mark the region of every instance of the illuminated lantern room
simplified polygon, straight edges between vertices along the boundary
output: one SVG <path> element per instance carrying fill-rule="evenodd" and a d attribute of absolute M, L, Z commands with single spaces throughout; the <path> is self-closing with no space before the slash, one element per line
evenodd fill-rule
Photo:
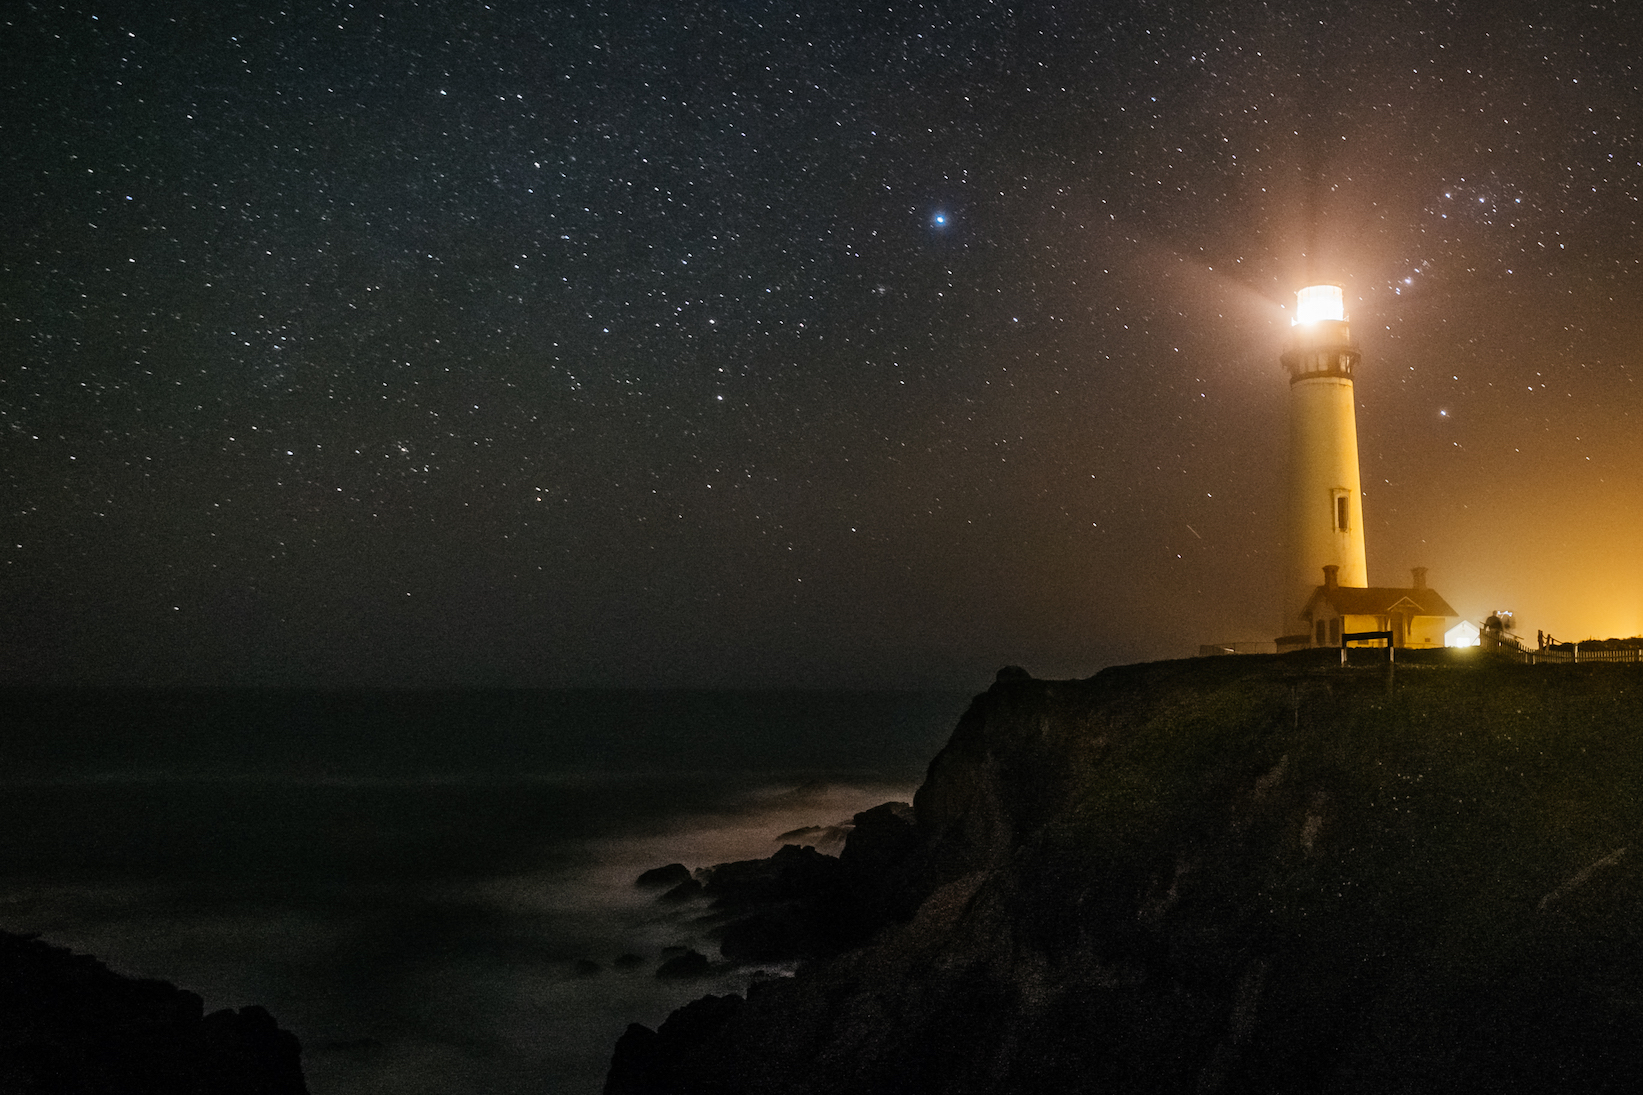
<path fill-rule="evenodd" d="M 1294 325 L 1310 324 L 1322 320 L 1345 321 L 1344 296 L 1341 285 L 1323 284 L 1305 287 L 1297 291 L 1297 304 Z"/>
<path fill-rule="evenodd" d="M 1362 353 L 1352 343 L 1344 308 L 1344 293 L 1341 285 L 1319 284 L 1302 288 L 1296 292 L 1296 308 L 1289 348 L 1280 358 L 1290 373 L 1292 383 L 1308 378 L 1330 376 L 1351 380 Z"/>

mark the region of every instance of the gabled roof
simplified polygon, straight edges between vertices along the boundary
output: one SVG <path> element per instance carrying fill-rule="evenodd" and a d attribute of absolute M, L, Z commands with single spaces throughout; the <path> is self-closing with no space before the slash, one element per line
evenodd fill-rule
<path fill-rule="evenodd" d="M 1339 615 L 1386 615 L 1396 610 L 1408 612 L 1413 615 L 1454 617 L 1459 615 L 1434 589 L 1423 588 L 1318 586 L 1307 603 L 1305 614 L 1312 615 L 1320 603 L 1328 604 Z"/>

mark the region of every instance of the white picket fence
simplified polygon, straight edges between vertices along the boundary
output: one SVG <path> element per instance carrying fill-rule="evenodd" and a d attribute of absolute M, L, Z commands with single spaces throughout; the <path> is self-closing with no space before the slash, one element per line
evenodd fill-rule
<path fill-rule="evenodd" d="M 1525 664 L 1579 664 L 1597 662 L 1643 663 L 1643 649 L 1608 649 L 1594 648 L 1583 650 L 1576 643 L 1572 650 L 1530 649 L 1502 650 Z"/>

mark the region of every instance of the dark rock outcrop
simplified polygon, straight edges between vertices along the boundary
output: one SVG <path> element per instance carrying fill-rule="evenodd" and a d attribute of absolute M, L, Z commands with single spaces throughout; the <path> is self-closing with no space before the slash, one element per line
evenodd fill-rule
<path fill-rule="evenodd" d="M 786 845 L 769 858 L 725 863 L 699 872 L 660 896 L 658 901 L 679 903 L 704 896 L 711 906 L 705 920 L 718 940 L 722 957 L 735 964 L 776 963 L 827 956 L 861 943 L 899 911 L 907 911 L 911 904 L 895 885 L 895 870 L 919 845 L 911 806 L 904 803 L 888 803 L 855 816 L 842 855 L 836 859 L 809 846 Z"/>
<path fill-rule="evenodd" d="M 255 1006 L 204 1014 L 202 998 L 161 981 L 132 979 L 116 975 L 94 959 L 26 937 L 0 932 L 0 1090 L 7 1093 L 69 1095 L 306 1095 L 297 1038 L 279 1028 L 266 1010 Z"/>
<path fill-rule="evenodd" d="M 634 880 L 637 887 L 649 889 L 669 890 L 691 880 L 691 872 L 681 863 L 674 863 L 644 871 Z"/>
<path fill-rule="evenodd" d="M 841 874 L 853 907 L 851 941 L 862 941 L 890 920 L 910 917 L 922 896 L 907 868 L 921 848 L 922 840 L 912 805 L 891 801 L 855 815 L 851 834 L 840 854 Z"/>
<path fill-rule="evenodd" d="M 707 976 L 711 971 L 711 966 L 707 957 L 701 953 L 694 950 L 688 950 L 683 953 L 675 955 L 665 960 L 656 972 L 656 977 L 663 979 L 693 979 Z"/>
<path fill-rule="evenodd" d="M 694 878 L 687 878 L 659 896 L 657 900 L 664 903 L 677 904 L 689 901 L 702 895 L 704 886 Z"/>
<path fill-rule="evenodd" d="M 840 891 L 842 878 L 840 861 L 808 847 L 785 845 L 769 859 L 726 863 L 714 868 L 705 886 L 717 914 L 726 921 L 719 930 L 721 954 L 730 961 L 743 963 L 776 962 L 838 950 L 852 912 Z"/>
<path fill-rule="evenodd" d="M 666 1090 L 679 1056 L 717 1033 L 742 1005 L 742 998 L 734 995 L 721 997 L 708 995 L 676 1011 L 655 1032 L 639 1024 L 631 1024 L 619 1040 L 614 1062 L 605 1087 L 607 1093 Z"/>
<path fill-rule="evenodd" d="M 861 816 L 835 868 L 808 866 L 873 934 L 819 955 L 794 977 L 754 981 L 745 1001 L 691 1004 L 656 1032 L 633 1027 L 616 1049 L 609 1095 L 946 1092 L 1303 1092 L 1631 1090 L 1643 1081 L 1643 1042 L 1635 1035 L 1643 984 L 1643 673 L 1623 665 L 1527 667 L 1436 653 L 1401 655 L 1394 687 L 1381 668 L 1342 670 L 1310 654 L 1211 659 L 1116 668 L 1084 682 L 1047 682 L 1005 673 L 965 714 L 916 797 L 913 818 L 884 806 Z M 773 860 L 731 873 L 782 893 Z"/>

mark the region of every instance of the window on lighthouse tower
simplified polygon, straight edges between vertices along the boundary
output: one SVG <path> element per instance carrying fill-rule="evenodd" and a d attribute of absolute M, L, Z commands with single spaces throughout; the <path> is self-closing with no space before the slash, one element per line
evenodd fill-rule
<path fill-rule="evenodd" d="M 1334 530 L 1343 532 L 1349 530 L 1349 492 L 1344 489 L 1337 488 L 1331 492 L 1333 504 L 1332 514 Z"/>

